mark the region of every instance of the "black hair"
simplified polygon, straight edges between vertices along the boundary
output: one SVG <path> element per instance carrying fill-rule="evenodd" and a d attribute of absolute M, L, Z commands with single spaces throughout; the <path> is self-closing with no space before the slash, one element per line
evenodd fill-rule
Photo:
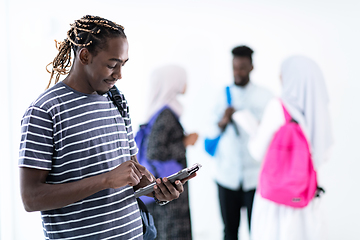
<path fill-rule="evenodd" d="M 47 70 L 51 75 L 47 88 L 50 86 L 52 79 L 55 74 L 55 82 L 56 84 L 59 80 L 60 75 L 65 75 L 69 73 L 71 65 L 71 49 L 73 49 L 75 57 L 77 51 L 86 47 L 91 54 L 96 55 L 99 49 L 104 49 L 107 45 L 107 39 L 111 38 L 120 37 L 126 38 L 124 31 L 124 27 L 106 19 L 96 16 L 87 15 L 71 24 L 70 23 L 71 28 L 67 33 L 67 38 L 61 42 L 54 41 L 56 42 L 56 47 L 59 52 L 53 61 L 46 66 L 52 65 L 52 71 Z"/>
<path fill-rule="evenodd" d="M 252 55 L 254 51 L 250 48 L 248 46 L 242 45 L 240 46 L 238 46 L 232 49 L 232 53 L 234 57 L 248 57 L 250 60 L 252 64 Z"/>

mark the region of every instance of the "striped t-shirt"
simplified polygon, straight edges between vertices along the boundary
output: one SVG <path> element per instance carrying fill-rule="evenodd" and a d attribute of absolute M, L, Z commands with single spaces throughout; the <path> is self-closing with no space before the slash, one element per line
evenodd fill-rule
<path fill-rule="evenodd" d="M 22 119 L 20 148 L 19 155 L 19 166 L 46 170 L 50 171 L 47 178 L 47 184 L 58 184 L 71 182 L 107 172 L 115 168 L 137 153 L 137 148 L 134 140 L 128 108 L 125 108 L 125 116 L 121 117 L 118 110 L 107 95 L 85 94 L 76 91 L 60 82 L 43 93 L 27 110 Z M 136 199 L 133 194 L 133 188 L 129 186 L 116 189 L 105 189 L 82 200 L 59 209 L 45 211 L 41 211 L 45 239 L 142 239 L 142 223 Z M 122 94 L 123 105 L 127 103 Z"/>

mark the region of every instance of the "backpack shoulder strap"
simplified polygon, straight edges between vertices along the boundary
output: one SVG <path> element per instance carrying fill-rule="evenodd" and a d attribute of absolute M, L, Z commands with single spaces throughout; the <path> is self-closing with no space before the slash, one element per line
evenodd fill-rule
<path fill-rule="evenodd" d="M 114 85 L 107 93 L 109 97 L 113 102 L 114 104 L 118 109 L 122 117 L 124 117 L 126 116 L 126 112 L 124 108 L 126 108 L 126 104 L 123 104 L 123 98 L 120 92 L 116 86 Z"/>
<path fill-rule="evenodd" d="M 228 107 L 231 107 L 232 101 L 231 93 L 230 88 L 230 86 L 226 86 L 226 95 Z M 237 136 L 241 135 L 239 133 L 239 131 L 237 127 L 236 124 L 231 124 L 233 125 Z"/>
<path fill-rule="evenodd" d="M 286 122 L 289 122 L 293 120 L 290 114 L 289 114 L 282 101 L 281 102 L 281 103 L 283 110 Z"/>
<path fill-rule="evenodd" d="M 227 102 L 228 106 L 231 106 L 232 100 L 231 95 L 230 88 L 228 85 L 226 88 L 226 92 Z"/>

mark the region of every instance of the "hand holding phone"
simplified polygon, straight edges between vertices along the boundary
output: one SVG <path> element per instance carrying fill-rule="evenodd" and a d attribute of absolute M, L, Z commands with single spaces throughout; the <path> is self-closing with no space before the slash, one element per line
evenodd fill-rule
<path fill-rule="evenodd" d="M 173 183 L 177 180 L 182 180 L 188 177 L 192 174 L 196 172 L 202 167 L 200 164 L 197 163 L 192 166 L 188 168 L 185 168 L 176 173 L 169 176 L 166 178 L 172 183 Z M 146 195 L 152 192 L 153 192 L 154 186 L 156 183 L 154 182 L 146 186 L 135 191 L 134 195 L 137 198 L 141 196 Z"/>

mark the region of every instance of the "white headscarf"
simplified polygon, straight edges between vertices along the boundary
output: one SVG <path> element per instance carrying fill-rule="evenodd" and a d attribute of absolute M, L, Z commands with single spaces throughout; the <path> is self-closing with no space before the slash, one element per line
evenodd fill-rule
<path fill-rule="evenodd" d="M 152 74 L 150 78 L 150 84 L 149 103 L 146 117 L 147 121 L 151 118 L 153 114 L 166 105 L 170 107 L 173 112 L 179 116 L 182 114 L 183 108 L 179 101 L 177 99 L 177 95 L 184 92 L 187 77 L 184 69 L 178 66 L 174 65 L 168 65 L 159 68 L 155 70 Z"/>
<path fill-rule="evenodd" d="M 314 163 L 315 167 L 318 168 L 326 159 L 329 149 L 333 142 L 329 110 L 328 109 L 329 99 L 324 79 L 321 71 L 317 64 L 309 58 L 302 56 L 292 56 L 284 61 L 281 68 L 282 86 L 282 93 L 281 98 L 291 115 L 304 129 L 305 133 L 309 139 Z"/>

